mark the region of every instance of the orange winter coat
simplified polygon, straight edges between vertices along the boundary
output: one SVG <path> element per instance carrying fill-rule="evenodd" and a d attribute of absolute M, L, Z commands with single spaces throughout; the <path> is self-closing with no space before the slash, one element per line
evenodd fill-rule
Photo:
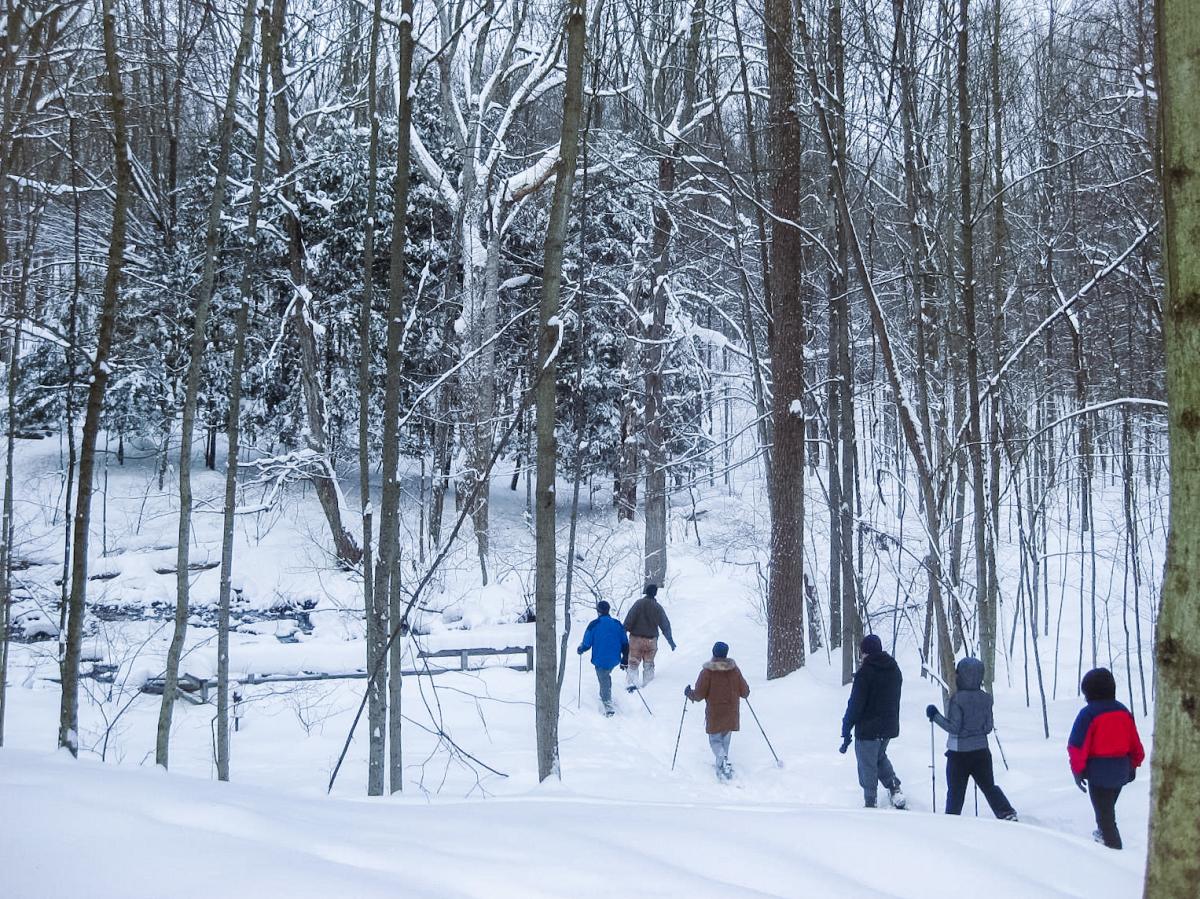
<path fill-rule="evenodd" d="M 704 665 L 689 698 L 693 701 L 705 701 L 706 734 L 722 733 L 740 730 L 740 700 L 749 696 L 749 686 L 735 662 L 727 658 L 713 658 Z"/>

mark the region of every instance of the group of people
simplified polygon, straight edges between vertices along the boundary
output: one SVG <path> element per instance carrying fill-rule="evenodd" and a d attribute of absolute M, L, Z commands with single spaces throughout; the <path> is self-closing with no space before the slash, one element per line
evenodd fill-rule
<path fill-rule="evenodd" d="M 601 599 L 596 605 L 597 616 L 587 627 L 577 652 L 581 655 L 589 650 L 599 686 L 600 701 L 607 717 L 616 714 L 612 698 L 612 670 L 618 666 L 627 673 L 627 690 L 632 692 L 649 684 L 654 678 L 658 636 L 662 634 L 673 652 L 676 648 L 668 616 L 657 598 L 658 585 L 649 583 L 641 596 L 630 608 L 622 622 L 612 617 L 610 603 Z M 749 696 L 749 686 L 734 660 L 728 657 L 729 646 L 719 641 L 713 645 L 711 660 L 704 664 L 694 686 L 685 686 L 684 695 L 693 702 L 705 701 L 706 731 L 713 754 L 718 778 L 728 781 L 734 774 L 728 755 L 732 733 L 740 729 L 740 700 Z"/>
<path fill-rule="evenodd" d="M 1068 741 L 1068 758 L 1075 783 L 1091 799 L 1097 826 L 1093 838 L 1111 848 L 1123 848 L 1115 816 L 1115 805 L 1123 787 L 1132 781 L 1145 756 L 1133 715 L 1116 698 L 1116 682 L 1109 669 L 1097 668 L 1084 675 L 1080 686 L 1087 704 L 1078 714 Z M 867 809 L 877 807 L 879 786 L 886 789 L 891 806 L 903 810 L 907 804 L 899 778 L 887 754 L 889 742 L 899 736 L 902 674 L 896 660 L 884 650 L 879 636 L 869 633 L 860 643 L 860 660 L 842 722 L 841 754 L 854 745 L 858 779 Z M 925 708 L 928 719 L 947 733 L 945 814 L 961 815 L 969 782 L 974 780 L 997 819 L 1018 821 L 1017 812 L 995 780 L 989 738 L 994 730 L 993 697 L 983 690 L 985 671 L 983 661 L 968 656 L 956 663 L 955 686 L 943 712 L 933 703 Z M 618 665 L 627 671 L 627 689 L 632 692 L 652 681 L 659 632 L 675 650 L 669 619 L 657 599 L 657 585 L 649 584 L 621 622 L 611 616 L 608 602 L 596 603 L 597 618 L 589 624 L 577 652 L 591 652 L 605 715 L 613 715 L 611 672 Z M 729 653 L 728 644 L 718 641 L 694 684 L 683 687 L 686 699 L 706 703 L 706 730 L 718 777 L 726 781 L 734 775 L 729 756 L 731 735 L 740 728 L 740 701 L 749 696 L 749 685 Z"/>

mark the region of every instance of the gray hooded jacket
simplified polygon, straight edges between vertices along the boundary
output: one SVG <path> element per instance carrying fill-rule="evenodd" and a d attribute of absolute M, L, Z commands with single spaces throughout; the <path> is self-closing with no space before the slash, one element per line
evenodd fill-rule
<path fill-rule="evenodd" d="M 953 752 L 969 752 L 988 748 L 988 734 L 993 730 L 993 697 L 981 689 L 984 675 L 984 666 L 981 660 L 969 657 L 959 661 L 956 667 L 956 679 L 957 691 L 948 702 L 945 716 L 938 714 L 933 719 L 938 725 L 948 732 L 947 749 Z"/>

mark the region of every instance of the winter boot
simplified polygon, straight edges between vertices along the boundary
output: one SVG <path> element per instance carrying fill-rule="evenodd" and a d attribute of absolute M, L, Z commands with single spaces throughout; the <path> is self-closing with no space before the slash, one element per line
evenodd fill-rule
<path fill-rule="evenodd" d="M 889 798 L 892 806 L 897 809 L 902 810 L 906 809 L 906 798 L 898 785 L 893 788 L 889 788 Z"/>
<path fill-rule="evenodd" d="M 603 707 L 605 717 L 612 718 L 615 714 L 615 709 L 614 705 L 610 702 L 606 702 Z"/>
<path fill-rule="evenodd" d="M 1017 813 L 1014 811 L 1003 816 L 1001 820 L 1016 822 L 1020 821 L 1019 820 Z"/>
<path fill-rule="evenodd" d="M 733 767 L 727 757 L 722 763 L 720 767 L 724 777 L 727 780 L 732 780 L 734 775 Z"/>
<path fill-rule="evenodd" d="M 873 809 L 877 807 L 877 802 L 875 797 L 868 797 L 870 798 L 865 798 L 864 803 L 865 808 Z"/>

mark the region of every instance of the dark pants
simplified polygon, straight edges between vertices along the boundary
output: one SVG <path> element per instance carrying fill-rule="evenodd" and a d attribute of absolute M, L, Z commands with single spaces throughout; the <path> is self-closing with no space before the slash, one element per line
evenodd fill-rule
<path fill-rule="evenodd" d="M 995 816 L 1001 818 L 1012 816 L 1015 812 L 1002 790 L 995 784 L 991 751 L 987 748 L 968 752 L 946 751 L 947 764 L 946 768 L 947 788 L 945 812 L 951 815 L 959 815 L 962 811 L 969 779 L 973 778 L 976 784 L 982 791 Z"/>
<path fill-rule="evenodd" d="M 859 783 L 863 790 L 865 802 L 870 805 L 875 805 L 877 797 L 877 785 L 882 784 L 889 792 L 900 788 L 900 782 L 887 755 L 888 739 L 866 740 L 856 739 L 854 743 Z"/>
<path fill-rule="evenodd" d="M 1096 822 L 1105 846 L 1114 849 L 1122 849 L 1122 840 L 1116 824 L 1115 813 L 1115 805 L 1122 789 L 1121 787 L 1111 788 L 1100 787 L 1090 784 L 1088 791 L 1094 809 Z"/>

